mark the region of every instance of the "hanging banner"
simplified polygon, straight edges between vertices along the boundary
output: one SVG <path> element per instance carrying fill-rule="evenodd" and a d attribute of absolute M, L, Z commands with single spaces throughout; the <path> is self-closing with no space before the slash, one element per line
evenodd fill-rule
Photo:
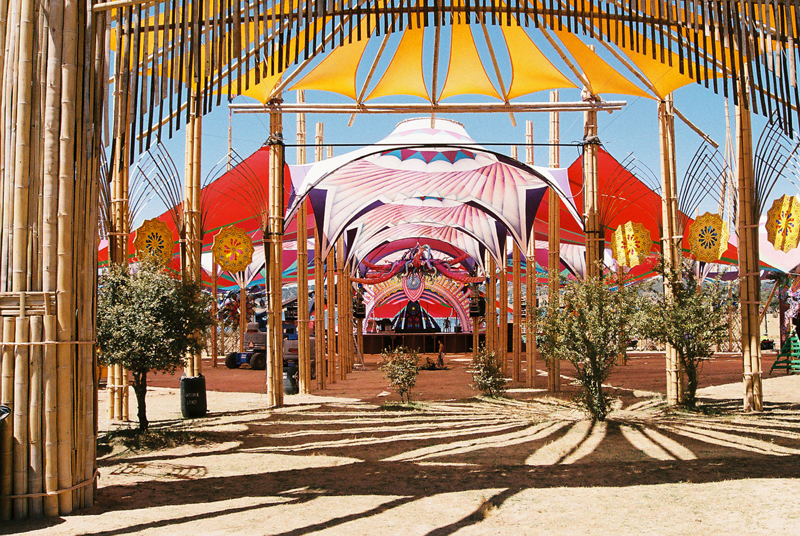
<path fill-rule="evenodd" d="M 642 264 L 649 255 L 652 244 L 651 236 L 649 231 L 642 223 L 629 222 L 622 224 L 612 233 L 611 238 L 610 245 L 613 257 L 619 265 L 631 268 Z"/>
<path fill-rule="evenodd" d="M 728 247 L 729 236 L 729 232 L 727 224 L 720 215 L 706 212 L 695 220 L 689 228 L 688 244 L 691 252 L 699 262 L 714 262 L 720 259 L 722 255 Z"/>
<path fill-rule="evenodd" d="M 137 256 L 140 260 L 144 260 L 148 258 L 154 258 L 159 264 L 166 265 L 171 260 L 174 244 L 172 232 L 165 223 L 157 219 L 148 219 L 135 232 L 135 236 L 133 242 Z"/>
<path fill-rule="evenodd" d="M 244 271 L 252 261 L 254 250 L 252 240 L 243 229 L 232 225 L 223 228 L 214 238 L 212 248 L 212 252 L 215 260 L 222 270 L 233 272 L 237 272 Z"/>
<path fill-rule="evenodd" d="M 796 196 L 784 195 L 775 200 L 772 206 L 767 213 L 767 218 L 766 227 L 768 240 L 776 250 L 780 251 L 787 252 L 797 247 L 800 240 L 800 199 Z"/>

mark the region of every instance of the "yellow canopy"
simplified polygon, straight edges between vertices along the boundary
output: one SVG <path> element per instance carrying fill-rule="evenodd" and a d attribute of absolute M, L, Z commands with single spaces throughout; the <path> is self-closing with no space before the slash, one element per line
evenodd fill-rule
<path fill-rule="evenodd" d="M 318 65 L 304 77 L 290 88 L 290 90 L 311 89 L 335 92 L 349 97 L 356 100 L 358 95 L 356 84 L 356 75 L 360 61 L 369 42 L 366 32 L 366 17 L 361 22 L 363 35 L 362 39 L 344 43 L 336 48 Z"/>
<path fill-rule="evenodd" d="M 571 88 L 577 87 L 574 83 L 564 76 L 544 55 L 521 27 L 515 25 L 509 26 L 502 25 L 502 29 L 508 49 L 512 71 L 512 80 L 508 92 L 508 100 L 535 92 L 552 89 Z"/>
<path fill-rule="evenodd" d="M 377 97 L 393 95 L 408 95 L 417 96 L 430 101 L 430 98 L 424 78 L 423 67 L 423 49 L 424 27 L 406 30 L 388 67 L 381 79 L 365 100 L 369 100 Z"/>
<path fill-rule="evenodd" d="M 485 95 L 503 100 L 503 96 L 499 94 L 491 82 L 483 65 L 475 44 L 469 24 L 458 24 L 454 22 L 452 27 L 449 62 L 447 76 L 439 99 L 443 99 L 453 95 L 470 94 Z"/>
<path fill-rule="evenodd" d="M 651 98 L 655 98 L 618 73 L 616 69 L 607 63 L 577 37 L 565 31 L 553 30 L 575 60 L 587 78 L 590 85 L 589 89 L 591 93 L 597 95 L 607 93 L 630 95 Z"/>

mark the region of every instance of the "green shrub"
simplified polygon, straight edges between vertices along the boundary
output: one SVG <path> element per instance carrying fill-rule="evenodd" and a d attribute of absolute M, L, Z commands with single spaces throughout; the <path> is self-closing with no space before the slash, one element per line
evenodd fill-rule
<path fill-rule="evenodd" d="M 490 352 L 486 349 L 485 345 L 481 345 L 473 358 L 472 365 L 473 388 L 480 390 L 485 395 L 494 397 L 502 394 L 506 388 L 506 378 L 502 371 L 501 362 L 494 352 Z"/>
<path fill-rule="evenodd" d="M 379 367 L 389 381 L 391 388 L 398 392 L 403 403 L 405 397 L 406 402 L 410 403 L 410 391 L 415 385 L 416 379 L 418 372 L 418 351 L 403 347 L 399 347 L 394 349 L 385 349 L 381 354 L 383 364 Z"/>

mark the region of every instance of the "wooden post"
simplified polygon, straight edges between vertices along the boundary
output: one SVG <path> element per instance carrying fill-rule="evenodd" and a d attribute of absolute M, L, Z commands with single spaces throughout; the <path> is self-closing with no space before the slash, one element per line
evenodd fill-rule
<path fill-rule="evenodd" d="M 752 133 L 749 110 L 736 106 L 736 138 L 738 158 L 738 213 L 740 300 L 742 327 L 742 341 L 744 394 L 743 407 L 744 411 L 763 411 L 763 400 L 761 377 L 759 324 L 760 282 L 758 240 L 758 222 L 752 152 Z M 742 98 L 746 98 L 747 92 L 741 92 Z"/>
<path fill-rule="evenodd" d="M 328 352 L 326 361 L 327 365 L 326 369 L 328 384 L 336 383 L 337 344 L 336 337 L 336 292 L 335 294 L 336 285 L 334 278 L 334 249 L 333 247 L 327 257 L 326 263 L 327 299 L 327 346 Z"/>
<path fill-rule="evenodd" d="M 307 214 L 306 208 L 307 200 L 303 200 L 300 204 L 296 217 L 297 231 L 298 309 L 298 353 L 299 375 L 299 392 L 303 394 L 310 394 L 311 380 L 311 358 L 310 353 L 308 271 Z M 306 164 L 306 133 L 305 114 L 299 113 L 297 117 L 297 165 Z M 297 102 L 304 102 L 304 90 L 299 90 L 297 94 Z"/>
<path fill-rule="evenodd" d="M 211 345 L 211 360 L 212 368 L 216 368 L 218 364 L 218 332 L 223 325 L 218 321 L 218 306 L 217 302 L 218 296 L 218 265 L 213 254 L 212 255 L 212 313 L 214 320 L 214 325 L 212 330 Z"/>
<path fill-rule="evenodd" d="M 336 273 L 337 307 L 338 341 L 337 345 L 339 358 L 339 378 L 342 380 L 346 379 L 348 358 L 347 352 L 348 348 L 348 331 L 345 302 L 347 293 L 344 274 L 344 239 L 342 237 L 338 239 L 336 247 Z"/>
<path fill-rule="evenodd" d="M 504 246 L 499 273 L 499 292 L 498 301 L 499 305 L 498 330 L 498 345 L 499 355 L 502 361 L 502 370 L 507 377 L 508 375 L 508 294 L 507 251 Z"/>
<path fill-rule="evenodd" d="M 269 230 L 271 253 L 267 268 L 269 284 L 269 317 L 267 339 L 272 344 L 268 348 L 268 407 L 279 407 L 283 405 L 283 364 L 282 295 L 282 262 L 284 203 L 284 147 L 282 131 L 282 113 L 278 110 L 273 109 L 270 113 L 270 148 L 269 201 L 270 205 L 269 216 Z M 283 99 L 277 98 L 273 102 L 281 103 Z"/>
<path fill-rule="evenodd" d="M 666 266 L 675 269 L 679 268 L 680 258 L 678 247 L 679 242 L 677 215 L 678 211 L 674 135 L 674 110 L 672 104 L 672 97 L 668 96 L 665 100 L 659 102 L 658 108 L 661 160 L 662 198 L 662 253 Z M 666 345 L 667 392 L 667 403 L 674 406 L 680 402 L 682 387 L 680 364 L 677 353 L 673 347 Z M 668 300 L 671 295 L 671 289 L 665 284 L 664 291 Z"/>
<path fill-rule="evenodd" d="M 315 346 L 317 388 L 321 390 L 326 387 L 327 357 L 325 326 L 326 295 L 324 285 L 325 278 L 321 248 L 321 230 L 317 228 L 315 223 L 314 248 L 315 278 Z M 317 122 L 315 132 L 315 161 L 320 162 L 323 158 L 323 124 Z"/>
<path fill-rule="evenodd" d="M 550 188 L 547 193 L 548 199 L 548 307 L 558 307 L 560 287 L 560 205 L 559 196 Z M 547 363 L 548 373 L 548 391 L 560 392 L 560 363 L 556 360 Z M 558 136 L 557 113 L 550 113 L 550 131 L 551 143 L 553 143 L 554 129 Z M 533 143 L 533 137 L 532 122 L 528 121 L 527 143 Z M 558 101 L 558 93 L 554 91 L 550 93 L 550 102 Z M 531 146 L 530 153 L 530 164 L 533 165 L 533 150 Z M 554 154 L 551 148 L 550 156 L 552 167 Z"/>
<path fill-rule="evenodd" d="M 497 326 L 496 301 L 496 268 L 494 258 L 489 254 L 487 254 L 487 265 L 488 271 L 487 275 L 486 298 L 486 327 L 485 344 L 488 352 L 494 351 L 499 358 L 496 340 Z"/>

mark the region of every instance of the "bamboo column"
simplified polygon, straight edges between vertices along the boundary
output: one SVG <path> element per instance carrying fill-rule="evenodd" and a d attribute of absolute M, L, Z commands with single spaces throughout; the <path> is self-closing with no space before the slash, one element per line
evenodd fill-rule
<path fill-rule="evenodd" d="M 499 354 L 502 360 L 502 369 L 505 375 L 508 376 L 508 304 L 508 294 L 507 251 L 504 246 L 499 273 L 498 275 L 499 289 L 498 301 L 499 305 L 498 316 L 498 346 Z"/>
<path fill-rule="evenodd" d="M 336 283 L 334 280 L 335 248 L 332 248 L 326 259 L 327 302 L 327 347 L 328 351 L 327 358 L 327 366 L 326 370 L 328 385 L 336 383 L 337 346 L 336 327 Z"/>
<path fill-rule="evenodd" d="M 494 352 L 499 356 L 496 340 L 497 328 L 496 295 L 496 268 L 494 258 L 489 254 L 487 254 L 487 264 L 488 270 L 486 292 L 486 325 L 485 344 L 488 352 Z"/>
<path fill-rule="evenodd" d="M 674 120 L 674 110 L 672 104 L 672 97 L 668 96 L 665 100 L 659 102 L 658 108 L 661 161 L 662 197 L 662 253 L 665 265 L 670 268 L 675 269 L 679 268 L 680 257 L 678 247 L 679 242 L 677 217 L 678 211 L 675 153 Z M 674 406 L 680 402 L 682 387 L 680 363 L 675 349 L 667 344 L 666 351 L 667 395 L 667 403 Z M 668 285 L 664 285 L 664 293 L 668 300 L 671 295 L 671 291 Z"/>
<path fill-rule="evenodd" d="M 267 268 L 269 284 L 269 317 L 267 339 L 272 344 L 268 348 L 268 407 L 283 407 L 283 372 L 282 297 L 282 262 L 284 201 L 283 197 L 284 173 L 284 147 L 282 131 L 282 113 L 273 109 L 270 113 L 270 146 L 269 201 L 270 205 L 269 216 L 269 230 L 271 253 Z M 283 102 L 278 98 L 272 102 Z"/>
<path fill-rule="evenodd" d="M 759 319 L 760 289 L 758 239 L 758 222 L 752 152 L 752 134 L 749 110 L 736 106 L 736 136 L 738 163 L 738 214 L 739 254 L 740 303 L 741 311 L 744 397 L 743 406 L 744 411 L 763 411 L 762 381 L 761 377 Z M 744 91 L 741 98 L 747 98 Z"/>
<path fill-rule="evenodd" d="M 197 107 L 196 97 L 192 92 L 189 97 L 190 117 L 186 124 L 186 159 L 184 193 L 184 207 L 185 237 L 186 251 L 182 273 L 183 279 L 187 281 L 199 281 L 201 277 L 201 262 L 202 243 L 200 223 L 201 173 L 202 116 L 196 113 Z M 184 368 L 184 374 L 188 377 L 197 377 L 201 375 L 201 354 L 187 356 Z"/>
<path fill-rule="evenodd" d="M 315 226 L 314 244 L 315 284 L 315 348 L 316 370 L 317 388 L 321 390 L 326 387 L 327 357 L 325 326 L 326 296 L 324 282 L 325 276 L 321 251 L 321 230 Z M 323 133 L 324 127 L 322 123 L 317 123 L 315 131 L 315 161 L 323 161 Z"/>
<path fill-rule="evenodd" d="M 344 273 L 344 239 L 342 237 L 338 239 L 336 246 L 336 267 L 337 313 L 339 361 L 339 379 L 344 380 L 348 371 L 348 334 L 346 314 L 346 293 L 347 295 Z"/>
<path fill-rule="evenodd" d="M 538 328 L 537 323 L 537 292 L 538 278 L 535 257 L 536 245 L 535 222 L 529 238 L 528 248 L 525 253 L 526 259 L 526 387 L 533 388 L 536 384 L 536 364 L 538 357 L 538 353 L 536 336 Z M 534 146 L 533 125 L 532 121 L 526 121 L 526 164 L 534 166 Z M 558 242 L 560 238 L 557 231 L 550 235 L 550 241 L 556 243 L 555 248 L 551 243 L 551 251 L 558 252 Z M 559 211 L 551 208 L 548 225 L 553 224 L 554 213 L 558 219 Z M 557 201 L 550 191 L 548 197 L 549 208 L 553 206 L 553 201 Z M 556 300 L 558 295 L 558 282 L 556 278 L 555 295 Z M 555 223 L 556 230 L 560 227 L 560 222 L 556 218 Z M 551 113 L 551 139 L 553 134 Z M 553 373 L 549 372 L 548 377 L 552 377 Z M 553 92 L 551 92 L 551 102 L 553 99 Z M 558 363 L 554 363 L 557 371 Z M 557 91 L 554 97 L 557 101 Z M 559 257 L 556 253 L 556 263 Z"/>
<path fill-rule="evenodd" d="M 310 341 L 309 326 L 308 275 L 307 212 L 306 207 L 307 201 L 303 200 L 299 207 L 296 218 L 297 226 L 298 305 L 298 352 L 299 374 L 299 392 L 303 394 L 310 394 L 311 382 Z M 306 131 L 305 114 L 299 113 L 297 117 L 297 165 L 306 164 Z M 304 90 L 298 90 L 297 95 L 298 102 L 304 102 Z"/>
<path fill-rule="evenodd" d="M 597 110 L 591 110 L 584 113 L 584 139 L 583 162 L 584 188 L 584 220 L 586 243 L 586 277 L 600 277 L 601 273 L 600 264 L 603 258 L 603 248 L 604 236 L 600 225 L 599 208 L 599 191 L 597 167 L 598 152 L 597 129 Z"/>
<path fill-rule="evenodd" d="M 214 319 L 214 323 L 211 340 L 211 360 L 212 368 L 216 368 L 218 364 L 218 332 L 222 326 L 218 321 L 218 306 L 217 302 L 218 288 L 218 266 L 212 253 L 212 314 Z M 224 344 L 224 337 L 223 339 L 223 346 Z"/>
<path fill-rule="evenodd" d="M 516 242 L 513 247 L 512 262 L 513 313 L 512 362 L 512 380 L 518 383 L 521 379 L 521 325 L 522 319 L 521 312 L 522 298 L 521 281 L 521 252 Z"/>

